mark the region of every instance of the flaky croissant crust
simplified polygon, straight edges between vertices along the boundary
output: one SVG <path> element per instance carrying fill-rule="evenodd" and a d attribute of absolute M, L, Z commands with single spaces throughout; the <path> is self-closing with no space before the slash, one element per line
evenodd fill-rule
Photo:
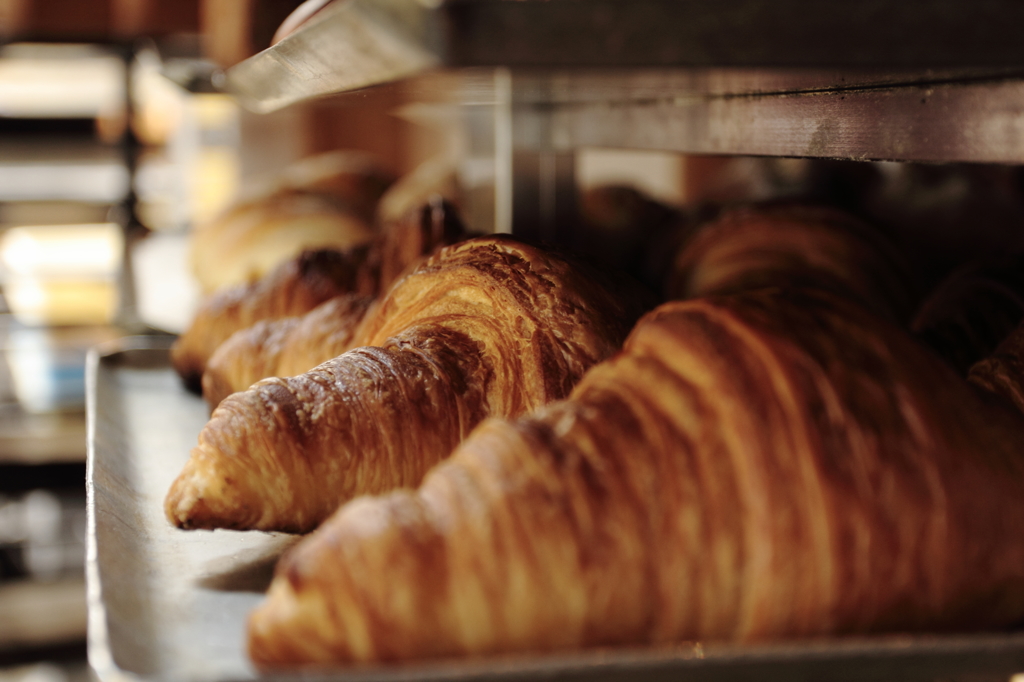
<path fill-rule="evenodd" d="M 373 298 L 356 294 L 342 294 L 326 301 L 303 316 L 260 321 L 250 327 L 236 332 L 219 346 L 210 358 L 202 378 L 202 393 L 209 405 L 214 408 L 228 395 L 248 387 L 263 378 L 277 376 L 293 376 L 309 370 L 325 361 L 352 349 L 354 333 L 373 302 Z"/>
<path fill-rule="evenodd" d="M 702 639 L 753 640 L 848 632 L 1005 626 L 1024 616 L 1024 424 L 1018 414 L 984 401 L 942 363 L 901 331 L 848 303 L 822 293 L 763 292 L 663 305 L 639 324 L 621 354 L 590 371 L 569 398 L 521 420 L 488 419 L 416 489 L 348 503 L 280 562 L 266 602 L 249 618 L 249 652 L 258 665 L 269 667 Z"/>
<path fill-rule="evenodd" d="M 389 338 L 423 323 L 438 324 L 483 341 L 481 347 L 494 371 L 502 376 L 487 395 L 489 412 L 513 416 L 567 395 L 589 366 L 617 351 L 636 319 L 649 305 L 648 297 L 628 283 L 610 282 L 581 264 L 507 238 L 489 237 L 470 240 L 447 248 L 398 282 L 355 333 L 354 345 L 376 346 L 386 343 Z"/>
<path fill-rule="evenodd" d="M 262 320 L 272 320 L 304 314 L 328 300 L 341 294 L 375 295 L 377 285 L 376 275 L 365 266 L 370 253 L 367 247 L 342 252 L 330 249 L 306 251 L 296 258 L 282 264 L 267 276 L 250 284 L 226 289 L 215 294 L 203 302 L 190 328 L 177 339 L 171 350 L 172 364 L 190 388 L 198 391 L 207 362 L 219 346 L 238 330 L 247 328 Z"/>
<path fill-rule="evenodd" d="M 360 347 L 296 377 L 267 379 L 225 399 L 216 410 L 165 503 L 169 520 L 187 528 L 225 527 L 310 531 L 341 503 L 355 495 L 414 485 L 486 415 L 518 415 L 566 395 L 589 367 L 614 353 L 649 301 L 638 291 L 623 291 L 559 257 L 507 239 L 490 236 L 446 248 L 396 284 L 386 298 L 371 311 L 354 338 Z"/>
<path fill-rule="evenodd" d="M 733 209 L 703 228 L 677 255 L 667 288 L 669 298 L 693 298 L 702 296 L 739 293 L 767 286 L 807 287 L 822 289 L 856 301 L 878 314 L 900 322 L 908 320 L 917 304 L 918 292 L 908 264 L 882 234 L 844 213 L 825 207 L 781 205 Z"/>

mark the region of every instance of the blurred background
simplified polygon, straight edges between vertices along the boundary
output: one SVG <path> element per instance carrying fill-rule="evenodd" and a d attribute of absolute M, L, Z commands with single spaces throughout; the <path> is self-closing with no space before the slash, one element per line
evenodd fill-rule
<path fill-rule="evenodd" d="M 397 129 L 398 119 L 374 114 L 394 107 L 393 93 L 385 93 L 368 108 L 320 104 L 262 117 L 246 114 L 211 84 L 219 70 L 269 45 L 274 29 L 299 1 L 0 0 L 0 680 L 88 680 L 84 572 L 86 426 L 84 413 L 86 352 L 94 345 L 129 334 L 177 332 L 187 323 L 199 291 L 187 273 L 186 234 L 191 226 L 215 216 L 245 187 L 256 188 L 289 162 L 316 151 L 354 144 L 347 136 L 353 119 L 378 120 Z M 400 169 L 404 162 L 390 130 L 357 143 Z"/>
<path fill-rule="evenodd" d="M 410 105 L 401 87 L 386 87 L 294 106 L 272 115 L 251 115 L 216 88 L 220 71 L 268 46 L 276 27 L 300 2 L 291 0 L 0 0 L 0 682 L 88 680 L 84 572 L 86 423 L 85 418 L 85 360 L 89 347 L 133 333 L 179 333 L 187 324 L 201 292 L 188 270 L 188 230 L 214 218 L 236 199 L 266 191 L 284 166 L 304 157 L 338 148 L 367 153 L 392 176 L 402 176 L 448 153 L 454 123 L 436 110 Z M 682 200 L 682 161 L 672 154 L 591 151 L 580 155 L 579 181 L 586 186 L 625 181 L 636 175 L 651 195 L 669 203 Z"/>
<path fill-rule="evenodd" d="M 248 112 L 219 90 L 223 70 L 270 45 L 275 31 L 300 0 L 0 0 L 0 682 L 82 680 L 90 677 L 85 657 L 85 360 L 89 347 L 130 334 L 176 334 L 186 327 L 202 292 L 190 269 L 189 236 L 193 228 L 215 221 L 233 202 L 263 195 L 280 185 L 282 171 L 304 158 L 339 150 L 371 160 L 415 201 L 424 191 L 447 187 L 452 174 L 457 178 L 459 206 L 472 229 L 485 232 L 495 229 L 495 149 L 473 147 L 475 121 L 401 83 L 320 99 L 262 116 Z M 908 252 L 935 266 L 934 280 L 960 261 L 999 252 L 1024 219 L 1024 175 L 1015 167 L 838 162 L 794 159 L 686 157 L 671 153 L 583 148 L 571 160 L 583 218 L 607 238 L 569 244 L 595 258 L 628 254 L 645 235 L 632 228 L 700 217 L 701 205 L 800 195 L 840 205 L 883 225 L 902 227 L 896 237 L 916 246 Z M 400 205 L 403 191 L 391 191 L 390 200 Z M 381 208 L 400 214 L 402 205 Z"/>

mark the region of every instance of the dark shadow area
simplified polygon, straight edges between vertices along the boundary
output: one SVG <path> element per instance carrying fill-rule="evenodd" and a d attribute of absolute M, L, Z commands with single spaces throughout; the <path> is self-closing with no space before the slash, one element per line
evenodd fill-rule
<path fill-rule="evenodd" d="M 291 540 L 287 538 L 273 549 L 259 555 L 232 560 L 230 565 L 218 563 L 210 567 L 210 573 L 198 581 L 198 585 L 206 589 L 227 592 L 243 592 L 262 593 L 266 592 L 273 578 L 275 567 L 280 557 L 294 544 L 300 540 L 302 536 L 294 536 Z"/>

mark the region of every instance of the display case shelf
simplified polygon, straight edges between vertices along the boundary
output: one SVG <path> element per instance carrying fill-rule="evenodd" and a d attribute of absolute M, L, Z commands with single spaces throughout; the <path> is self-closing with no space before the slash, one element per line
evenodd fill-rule
<path fill-rule="evenodd" d="M 331 4 L 277 44 L 229 70 L 227 83 L 254 109 L 271 110 L 302 99 L 366 87 L 442 67 L 573 68 L 688 68 L 719 67 L 872 69 L 924 71 L 928 69 L 1024 67 L 1024 50 L 1016 29 L 1024 19 L 1024 5 L 1007 0 L 908 0 L 897 4 L 883 0 L 861 0 L 842 4 L 800 0 L 519 0 L 348 0 Z"/>
<path fill-rule="evenodd" d="M 701 154 L 927 162 L 1024 163 L 1024 47 L 1013 29 L 1024 20 L 1024 5 L 1004 0 L 823 3 L 806 0 L 515 0 L 348 0 L 331 4 L 276 45 L 229 69 L 223 84 L 251 109 L 266 112 L 303 100 L 399 81 L 414 101 L 444 101 L 461 107 L 470 139 L 474 168 L 482 168 L 484 156 L 494 160 L 494 221 L 476 228 L 502 232 L 528 225 L 535 234 L 548 235 L 573 212 L 572 152 L 583 147 L 643 149 Z"/>

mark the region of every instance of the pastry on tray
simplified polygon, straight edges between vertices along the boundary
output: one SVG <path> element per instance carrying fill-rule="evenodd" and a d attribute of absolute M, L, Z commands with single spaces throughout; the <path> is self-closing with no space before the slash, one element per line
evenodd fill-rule
<path fill-rule="evenodd" d="M 678 252 L 667 286 L 667 298 L 672 299 L 692 298 L 705 295 L 734 293 L 764 286 L 799 286 L 828 290 L 856 301 L 879 314 L 902 323 L 909 320 L 919 299 L 917 283 L 903 257 L 882 233 L 842 212 L 826 207 L 780 204 L 731 210 L 701 230 Z"/>
<path fill-rule="evenodd" d="M 418 484 L 425 472 L 448 454 L 469 431 L 487 415 L 516 416 L 566 396 L 588 368 L 616 352 L 637 318 L 653 304 L 639 286 L 607 277 L 553 253 L 500 237 L 487 237 L 444 248 L 400 280 L 364 319 L 351 344 L 356 348 L 296 377 L 266 379 L 223 400 L 199 436 L 199 443 L 165 500 L 168 519 L 184 528 L 227 528 L 298 531 L 311 531 L 344 501 L 358 495 Z"/>
<path fill-rule="evenodd" d="M 208 294 L 225 287 L 245 284 L 266 274 L 279 264 L 307 249 L 322 248 L 348 249 L 367 242 L 373 237 L 375 210 L 382 196 L 394 179 L 370 155 L 360 152 L 335 151 L 302 159 L 283 170 L 276 182 L 255 197 L 236 203 L 212 221 L 199 225 L 191 235 L 191 264 L 193 273 L 204 292 Z"/>
<path fill-rule="evenodd" d="M 990 355 L 1002 340 L 1012 332 L 1024 317 L 1024 256 L 1018 252 L 1001 258 L 971 262 L 953 271 L 929 295 L 917 311 L 910 327 L 923 342 L 930 346 L 952 365 L 961 375 L 965 375 L 975 363 Z"/>
<path fill-rule="evenodd" d="M 215 408 L 227 396 L 248 387 L 263 378 L 277 376 L 293 376 L 304 372 L 353 348 L 353 342 L 358 326 L 376 299 L 370 296 L 348 293 L 335 296 L 302 316 L 263 320 L 245 329 L 236 332 L 220 345 L 210 358 L 202 375 L 202 393 L 211 408 Z"/>
<path fill-rule="evenodd" d="M 626 342 L 624 352 L 590 370 L 568 398 L 519 419 L 493 418 L 484 422 L 416 488 L 351 501 L 282 558 L 266 599 L 249 620 L 249 654 L 263 668 L 699 640 L 744 642 L 862 632 L 998 628 L 1022 621 L 1024 607 L 1024 419 L 1007 405 L 983 397 L 901 328 L 838 296 L 817 289 L 770 289 L 665 304 L 641 320 Z"/>
<path fill-rule="evenodd" d="M 318 306 L 338 296 L 374 297 L 389 286 L 407 269 L 439 248 L 466 238 L 466 231 L 450 204 L 437 199 L 382 227 L 379 236 L 370 244 L 347 250 L 323 249 L 307 251 L 279 266 L 268 275 L 252 283 L 225 289 L 206 299 L 189 328 L 172 347 L 172 363 L 189 387 L 198 391 L 208 362 L 219 346 L 236 333 L 261 322 L 305 315 Z M 208 382 L 230 392 L 247 388 L 254 371 L 268 362 L 265 358 L 247 356 L 231 358 L 230 363 L 250 363 L 250 367 L 219 368 Z M 308 369 L 342 352 L 334 346 L 331 354 L 321 356 L 302 370 Z M 251 338 L 246 353 L 260 353 L 260 345 Z M 337 318 L 338 325 L 351 323 L 350 315 Z M 236 376 L 249 383 L 232 383 Z M 265 329 L 260 332 L 264 338 L 271 333 Z M 213 405 L 220 401 L 208 398 Z"/>
<path fill-rule="evenodd" d="M 206 299 L 199 308 L 191 325 L 175 342 L 171 350 L 172 364 L 187 386 L 196 391 L 200 390 L 202 376 L 210 357 L 223 342 L 236 332 L 249 327 L 262 320 L 272 320 L 304 314 L 335 296 L 352 293 L 371 296 L 376 293 L 377 282 L 367 265 L 370 258 L 370 247 L 365 246 L 347 251 L 328 249 L 308 250 L 280 265 L 266 276 L 250 284 L 227 288 Z"/>

